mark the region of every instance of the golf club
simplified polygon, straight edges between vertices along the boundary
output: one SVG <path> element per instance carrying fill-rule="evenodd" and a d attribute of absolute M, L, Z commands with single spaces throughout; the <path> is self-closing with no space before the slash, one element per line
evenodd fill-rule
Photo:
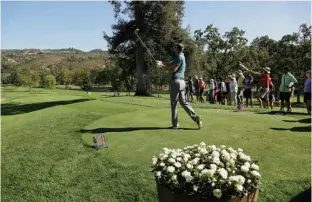
<path fill-rule="evenodd" d="M 134 33 L 141 43 L 146 49 L 147 51 L 154 61 L 158 62 L 153 56 L 149 49 L 148 48 L 142 40 L 138 34 L 139 29 L 136 29 L 134 32 Z"/>

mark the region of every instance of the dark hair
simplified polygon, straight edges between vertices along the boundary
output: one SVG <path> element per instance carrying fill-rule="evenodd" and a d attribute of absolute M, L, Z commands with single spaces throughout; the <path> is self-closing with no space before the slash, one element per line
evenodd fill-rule
<path fill-rule="evenodd" d="M 289 68 L 288 67 L 284 67 L 284 71 L 289 71 Z"/>
<path fill-rule="evenodd" d="M 177 44 L 176 48 L 180 51 L 183 51 L 184 47 L 185 46 L 181 43 Z"/>
<path fill-rule="evenodd" d="M 224 79 L 220 76 L 219 79 L 221 81 Z"/>

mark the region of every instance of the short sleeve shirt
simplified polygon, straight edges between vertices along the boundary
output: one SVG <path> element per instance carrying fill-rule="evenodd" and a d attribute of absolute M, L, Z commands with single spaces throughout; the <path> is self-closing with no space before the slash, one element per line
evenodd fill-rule
<path fill-rule="evenodd" d="M 186 68 L 185 57 L 183 53 L 181 53 L 177 55 L 174 58 L 173 64 L 174 64 L 179 66 L 177 71 L 172 73 L 171 77 L 173 78 L 171 79 L 180 78 L 184 78 L 185 68 Z"/>

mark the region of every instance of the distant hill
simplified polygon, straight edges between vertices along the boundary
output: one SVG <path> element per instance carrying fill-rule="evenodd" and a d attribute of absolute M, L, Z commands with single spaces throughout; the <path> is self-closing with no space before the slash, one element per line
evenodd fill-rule
<path fill-rule="evenodd" d="M 108 52 L 100 49 L 95 49 L 89 52 L 84 52 L 84 51 L 72 48 L 65 49 L 10 49 L 2 50 L 1 58 L 1 62 L 2 68 L 10 68 L 15 66 L 19 66 L 21 67 L 25 66 L 50 67 L 54 67 L 59 66 L 71 68 L 105 68 L 108 62 Z"/>

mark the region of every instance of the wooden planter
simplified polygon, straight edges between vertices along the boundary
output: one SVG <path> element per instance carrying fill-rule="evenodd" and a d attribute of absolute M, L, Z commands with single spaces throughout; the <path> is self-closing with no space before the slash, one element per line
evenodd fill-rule
<path fill-rule="evenodd" d="M 158 198 L 159 202 L 258 202 L 258 194 L 259 194 L 258 190 L 254 192 L 250 193 L 246 196 L 238 197 L 234 197 L 227 199 L 219 199 L 212 197 L 205 200 L 199 200 L 185 194 L 177 193 L 175 193 L 164 187 L 160 185 L 156 182 L 157 186 L 157 188 Z"/>

